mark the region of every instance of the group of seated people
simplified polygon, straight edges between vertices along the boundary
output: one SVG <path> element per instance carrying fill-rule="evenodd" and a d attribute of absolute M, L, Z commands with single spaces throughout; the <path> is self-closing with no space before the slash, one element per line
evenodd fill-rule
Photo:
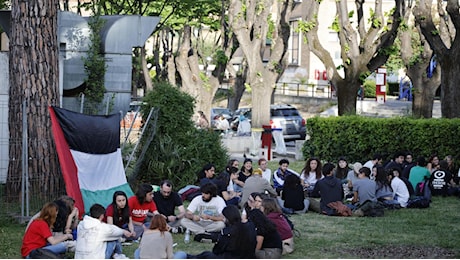
<path fill-rule="evenodd" d="M 363 164 L 354 163 L 351 170 L 344 156 L 338 159 L 337 167 L 329 162 L 323 165 L 318 158 L 308 158 L 300 174 L 290 169 L 288 159 L 280 159 L 278 168 L 272 175 L 265 159 L 258 160 L 259 168 L 253 169 L 251 160 L 246 158 L 240 171 L 238 160 L 231 160 L 224 171 L 215 177 L 215 166 L 211 164 L 205 165 L 199 175 L 199 190 L 185 210 L 180 193 L 173 191 L 173 184 L 167 180 L 161 181 L 158 192 L 149 184 L 140 184 L 134 196 L 128 198 L 124 191 L 116 191 L 113 195 L 113 202 L 105 207 L 99 204 L 92 205 L 88 214 L 79 222 L 79 211 L 72 198 L 65 196 L 44 205 L 41 211 L 31 219 L 24 235 L 21 253 L 24 258 L 34 258 L 45 250 L 59 255 L 74 250 L 76 258 L 126 258 L 122 251 L 122 241 L 141 241 L 134 255 L 135 258 L 278 258 L 295 250 L 293 231 L 284 213 L 305 213 L 308 209 L 327 215 L 339 215 L 344 212 L 350 212 L 366 201 L 378 201 L 405 208 L 419 183 L 427 179 L 433 195 L 445 195 L 458 194 L 458 177 L 452 174 L 447 160 L 438 161 L 430 159 L 429 166 L 422 156 L 414 164 L 403 162 L 413 155 L 397 153 L 391 162 L 382 167 L 380 154 Z M 194 240 L 200 242 L 211 241 L 215 243 L 213 250 L 194 255 L 179 251 L 174 253 L 171 233 L 183 233 L 194 234 Z"/>

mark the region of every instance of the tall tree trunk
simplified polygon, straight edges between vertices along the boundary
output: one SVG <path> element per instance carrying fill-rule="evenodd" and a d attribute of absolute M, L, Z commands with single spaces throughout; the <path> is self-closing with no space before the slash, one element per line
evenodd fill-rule
<path fill-rule="evenodd" d="M 458 82 L 460 82 L 460 65 L 458 62 L 460 59 L 460 49 L 452 47 L 449 54 L 439 59 L 441 66 L 442 70 L 441 79 L 441 108 L 442 116 L 446 118 L 460 118 L 460 89 L 458 86 Z"/>
<path fill-rule="evenodd" d="M 48 109 L 49 105 L 59 105 L 58 74 L 57 13 L 59 6 L 58 0 L 12 0 L 11 5 L 11 31 L 9 59 L 10 63 L 9 120 L 10 144 L 9 154 L 10 162 L 8 167 L 7 188 L 7 194 L 17 196 L 21 186 L 22 172 L 21 159 L 22 149 L 21 142 L 23 131 L 27 131 L 28 137 L 28 163 L 29 179 L 37 180 L 36 186 L 31 187 L 31 192 L 38 191 L 44 196 L 49 190 L 55 190 L 60 178 L 60 170 L 51 131 L 51 124 Z M 25 100 L 26 104 L 27 129 L 22 128 L 22 104 Z"/>
<path fill-rule="evenodd" d="M 144 77 L 145 85 L 144 93 L 146 93 L 152 90 L 153 90 L 152 80 L 150 76 L 149 68 L 147 66 L 146 53 L 145 46 L 144 46 L 140 48 L 141 60 L 142 72 Z"/>
<path fill-rule="evenodd" d="M 191 40 L 192 35 L 191 32 L 191 26 L 186 25 L 183 32 L 181 44 L 179 50 L 179 54 L 176 59 L 176 67 L 181 77 L 183 91 L 189 94 L 197 100 L 196 109 L 198 111 L 203 111 L 210 121 L 209 115 L 211 108 L 212 100 L 217 90 L 219 84 L 217 79 L 212 75 L 207 75 L 207 71 L 203 72 L 200 71 L 198 63 L 198 57 L 196 51 L 192 51 Z"/>
<path fill-rule="evenodd" d="M 360 84 L 356 77 L 346 77 L 345 80 L 340 80 L 334 81 L 334 85 L 337 92 L 336 95 L 341 98 L 338 98 L 338 115 L 352 115 L 356 114 L 357 94 Z M 351 82 L 346 79 L 356 79 Z"/>
<path fill-rule="evenodd" d="M 409 67 L 407 70 L 407 76 L 411 79 L 413 86 L 412 92 L 413 94 L 412 109 L 412 113 L 415 118 L 432 118 L 433 104 L 436 90 L 439 86 L 440 82 L 440 68 L 438 67 L 432 78 L 428 78 L 426 72 L 427 63 L 418 63 L 417 65 Z"/>

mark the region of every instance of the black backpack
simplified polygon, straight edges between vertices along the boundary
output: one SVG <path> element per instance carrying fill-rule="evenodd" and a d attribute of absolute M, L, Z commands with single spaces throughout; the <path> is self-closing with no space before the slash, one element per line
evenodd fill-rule
<path fill-rule="evenodd" d="M 382 202 L 376 201 L 378 202 L 369 201 L 371 200 L 366 200 L 364 203 L 359 206 L 359 209 L 361 209 L 364 215 L 364 216 L 375 217 L 383 217 L 384 215 L 384 211 L 385 207 Z"/>
<path fill-rule="evenodd" d="M 56 254 L 49 250 L 41 248 L 37 248 L 39 249 L 32 250 L 29 255 L 30 258 L 33 259 L 59 259 L 63 258 L 61 256 Z"/>
<path fill-rule="evenodd" d="M 430 205 L 430 200 L 425 197 L 421 196 L 420 196 L 413 198 L 408 201 L 407 208 L 428 208 Z"/>

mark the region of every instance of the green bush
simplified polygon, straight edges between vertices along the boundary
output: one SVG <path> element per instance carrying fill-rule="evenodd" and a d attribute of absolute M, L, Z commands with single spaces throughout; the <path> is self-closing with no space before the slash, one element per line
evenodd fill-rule
<path fill-rule="evenodd" d="M 207 163 L 214 163 L 217 171 L 223 169 L 229 157 L 226 150 L 221 143 L 220 136 L 216 133 L 212 131 L 202 130 L 195 128 L 192 119 L 194 105 L 195 101 L 191 96 L 181 91 L 176 87 L 172 86 L 168 83 L 157 83 L 152 92 L 148 93 L 144 100 L 147 104 L 143 107 L 142 112 L 144 118 L 148 115 L 151 108 L 159 109 L 155 124 L 148 124 L 140 144 L 141 144 L 140 152 L 147 145 L 145 156 L 141 157 L 130 181 L 135 189 L 138 183 L 145 182 L 154 184 L 158 184 L 162 179 L 168 179 L 172 181 L 176 187 L 182 187 L 188 184 L 194 184 L 197 172 Z M 153 138 L 150 143 L 149 137 L 153 134 Z"/>
<path fill-rule="evenodd" d="M 376 96 L 376 85 L 375 81 L 371 80 L 367 80 L 363 83 L 364 89 L 364 94 L 366 98 L 375 98 Z"/>
<path fill-rule="evenodd" d="M 323 160 L 336 162 L 340 156 L 346 156 L 350 163 L 357 161 L 364 162 L 370 159 L 374 153 L 380 153 L 389 159 L 396 151 L 410 151 L 416 156 L 428 156 L 435 153 L 443 157 L 449 154 L 459 161 L 460 157 L 460 148 L 457 143 L 451 139 L 452 133 L 457 133 L 460 129 L 460 119 L 424 119 L 402 118 L 372 118 L 356 116 L 344 116 L 324 118 L 316 117 L 308 119 L 307 129 L 310 139 L 305 142 L 303 149 L 303 153 L 306 159 L 313 155 L 319 157 Z"/>

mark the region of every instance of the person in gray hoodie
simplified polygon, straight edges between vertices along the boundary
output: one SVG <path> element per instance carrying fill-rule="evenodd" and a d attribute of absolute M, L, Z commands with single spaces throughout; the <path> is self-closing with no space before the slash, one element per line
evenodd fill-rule
<path fill-rule="evenodd" d="M 320 196 L 321 198 L 320 202 L 320 206 L 322 213 L 329 215 L 337 215 L 337 213 L 334 209 L 329 207 L 328 204 L 332 202 L 343 201 L 344 195 L 342 185 L 340 179 L 336 178 L 333 173 L 335 168 L 334 164 L 330 163 L 326 163 L 322 169 L 322 174 L 325 175 L 323 179 L 318 180 L 312 193 L 315 196 Z"/>

